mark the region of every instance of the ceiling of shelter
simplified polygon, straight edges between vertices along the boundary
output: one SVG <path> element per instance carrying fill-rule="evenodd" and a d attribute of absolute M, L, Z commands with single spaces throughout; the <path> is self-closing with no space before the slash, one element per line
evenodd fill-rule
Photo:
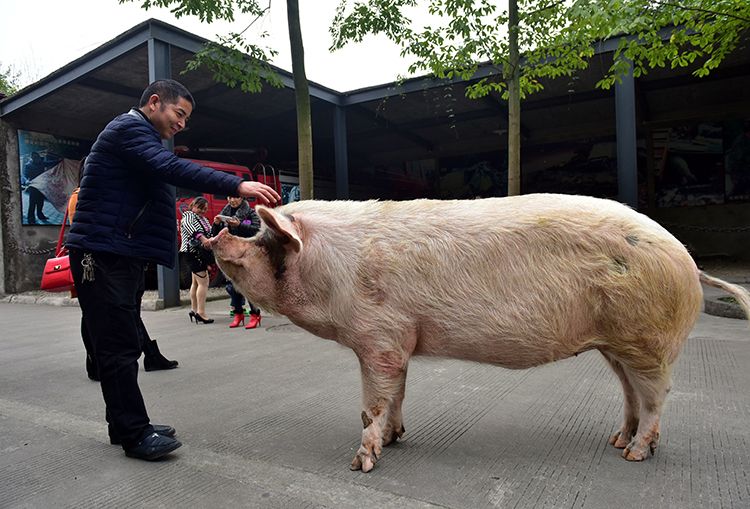
<path fill-rule="evenodd" d="M 391 85 L 340 94 L 318 87 L 343 101 L 346 113 L 348 160 L 351 169 L 370 168 L 406 161 L 504 149 L 508 115 L 505 103 L 496 93 L 474 101 L 465 97 L 465 83 L 439 83 L 419 77 L 405 83 L 401 94 Z M 187 85 L 198 103 L 187 130 L 176 137 L 175 144 L 196 148 L 262 149 L 268 152 L 267 161 L 284 170 L 295 171 L 297 152 L 295 99 L 293 89 L 265 87 L 260 94 L 248 94 L 215 82 L 209 72 L 202 70 L 181 74 L 192 53 L 172 45 L 172 76 Z M 92 140 L 108 121 L 135 104 L 148 81 L 148 46 L 144 43 L 4 116 L 18 128 Z M 697 117 L 705 120 L 728 115 L 750 116 L 750 72 L 750 49 L 739 50 L 707 78 L 695 79 L 685 70 L 659 69 L 636 81 L 636 98 L 639 121 L 646 125 Z M 614 135 L 615 123 L 614 90 L 604 91 L 593 87 L 607 69 L 612 54 L 600 54 L 592 60 L 589 69 L 574 76 L 544 83 L 545 89 L 523 101 L 521 118 L 523 143 L 527 146 Z M 334 104 L 318 97 L 311 98 L 316 175 L 333 178 L 333 128 Z M 221 160 L 243 162 L 242 155 L 227 153 Z M 159 22 L 157 26 L 175 31 L 179 30 Z"/>
<path fill-rule="evenodd" d="M 390 159 L 407 159 L 410 153 L 431 153 L 437 156 L 466 152 L 467 148 L 479 151 L 504 149 L 506 145 L 507 113 L 505 103 L 497 93 L 475 101 L 465 97 L 465 83 L 459 83 L 415 91 L 405 95 L 376 99 L 357 105 L 357 110 L 348 112 L 349 150 L 355 154 L 368 154 L 371 164 L 383 164 Z M 658 69 L 636 80 L 636 105 L 639 124 L 644 126 L 695 120 L 710 121 L 733 116 L 750 116 L 750 52 L 747 48 L 735 53 L 718 69 L 705 78 L 694 78 L 688 69 Z M 542 144 L 569 142 L 574 139 L 615 136 L 615 88 L 605 91 L 594 86 L 608 68 L 611 54 L 605 54 L 593 59 L 588 69 L 574 76 L 544 82 L 544 90 L 528 97 L 521 105 L 522 143 L 527 147 Z"/>
<path fill-rule="evenodd" d="M 382 165 L 394 160 L 447 156 L 475 151 L 482 152 L 505 149 L 507 142 L 507 104 L 497 92 L 478 99 L 466 98 L 467 83 L 451 83 L 435 86 L 429 80 L 422 80 L 423 86 L 415 85 L 409 93 L 374 99 L 348 108 L 347 113 L 350 158 L 361 157 L 373 165 Z M 614 133 L 614 91 L 595 90 L 594 85 L 602 71 L 595 61 L 590 69 L 574 77 L 546 82 L 544 90 L 531 96 L 522 103 L 521 129 L 524 144 L 531 144 L 561 141 L 580 135 L 604 135 L 602 125 L 612 124 L 610 135 Z M 413 157 L 420 153 L 423 157 Z"/>

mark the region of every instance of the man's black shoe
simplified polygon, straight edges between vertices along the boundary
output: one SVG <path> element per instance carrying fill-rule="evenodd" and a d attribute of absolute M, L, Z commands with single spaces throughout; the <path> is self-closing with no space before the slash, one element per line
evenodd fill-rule
<path fill-rule="evenodd" d="M 182 444 L 176 439 L 156 433 L 152 433 L 145 438 L 134 447 L 125 450 L 125 454 L 129 457 L 151 461 L 162 457 L 179 448 Z"/>
<path fill-rule="evenodd" d="M 152 424 L 155 433 L 167 437 L 173 437 L 176 432 L 175 428 L 168 425 Z M 119 437 L 113 433 L 110 428 L 110 443 L 113 445 L 121 445 L 121 441 Z"/>

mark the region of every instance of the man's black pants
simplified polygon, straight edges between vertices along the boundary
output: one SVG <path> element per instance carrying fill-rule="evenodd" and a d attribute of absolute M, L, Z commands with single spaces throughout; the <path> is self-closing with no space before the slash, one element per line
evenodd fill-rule
<path fill-rule="evenodd" d="M 132 447 L 153 431 L 137 381 L 138 371 L 138 360 L 141 354 L 141 339 L 139 307 L 143 288 L 144 264 L 143 260 L 98 252 L 91 253 L 94 264 L 94 281 L 83 281 L 83 265 L 84 252 L 76 249 L 70 249 L 70 262 L 83 319 L 88 330 L 99 368 L 103 396 L 106 406 L 106 418 L 111 427 L 121 440 L 124 448 Z"/>
<path fill-rule="evenodd" d="M 94 375 L 98 380 L 98 367 L 96 363 L 95 349 L 85 321 L 82 315 L 81 324 L 81 334 L 87 356 L 87 362 L 86 367 L 88 375 Z M 139 313 L 139 327 L 141 350 L 146 354 L 152 340 L 140 316 L 142 297 L 145 291 L 145 278 L 141 278 L 141 283 L 138 288 L 136 306 Z"/>

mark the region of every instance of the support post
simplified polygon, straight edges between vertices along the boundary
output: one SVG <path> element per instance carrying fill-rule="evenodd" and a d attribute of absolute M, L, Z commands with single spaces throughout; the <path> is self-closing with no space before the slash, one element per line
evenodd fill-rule
<path fill-rule="evenodd" d="M 349 199 L 348 164 L 347 145 L 346 111 L 343 107 L 336 105 L 334 112 L 334 120 L 333 124 L 336 183 L 336 199 L 343 200 Z"/>
<path fill-rule="evenodd" d="M 162 79 L 171 79 L 171 60 L 170 47 L 168 43 L 151 38 L 148 42 L 148 53 L 149 83 Z M 157 265 L 157 279 L 159 299 L 164 303 L 164 307 L 176 307 L 180 305 L 179 284 L 179 267 L 177 253 L 175 249 L 174 269 L 170 269 L 161 265 Z M 174 143 L 172 139 L 163 141 L 164 147 L 173 151 Z M 169 186 L 173 203 L 176 202 L 176 190 L 174 186 Z"/>
<path fill-rule="evenodd" d="M 637 146 L 636 122 L 635 85 L 631 65 L 628 73 L 621 77 L 621 83 L 616 83 L 615 90 L 616 121 L 617 164 L 618 180 L 618 200 L 637 210 L 638 202 Z"/>

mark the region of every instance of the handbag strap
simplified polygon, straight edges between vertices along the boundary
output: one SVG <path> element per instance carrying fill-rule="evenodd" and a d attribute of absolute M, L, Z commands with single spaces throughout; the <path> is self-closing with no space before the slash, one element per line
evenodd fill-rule
<path fill-rule="evenodd" d="M 64 217 L 61 227 L 56 248 L 55 255 L 57 257 L 61 256 L 65 248 L 62 246 L 64 236 L 65 228 L 67 222 L 68 214 L 68 208 L 66 205 Z"/>

